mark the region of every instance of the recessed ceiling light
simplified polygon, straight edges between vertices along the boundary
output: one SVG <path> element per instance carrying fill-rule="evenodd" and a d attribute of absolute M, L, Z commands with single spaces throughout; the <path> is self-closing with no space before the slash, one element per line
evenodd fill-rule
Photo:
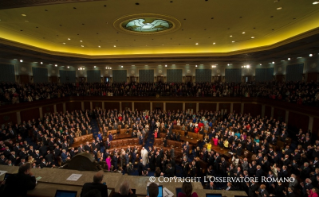
<path fill-rule="evenodd" d="M 319 1 L 314 1 L 312 4 L 314 5 L 319 4 Z"/>
<path fill-rule="evenodd" d="M 123 66 L 120 67 L 123 68 Z"/>
<path fill-rule="evenodd" d="M 262 66 L 261 62 L 259 65 Z"/>
<path fill-rule="evenodd" d="M 253 36 L 250 38 L 254 39 L 256 37 Z"/>
<path fill-rule="evenodd" d="M 116 45 L 113 46 L 116 47 Z"/>
<path fill-rule="evenodd" d="M 20 61 L 21 62 L 23 62 L 22 58 Z"/>
<path fill-rule="evenodd" d="M 131 65 L 134 66 L 136 65 Z"/>
<path fill-rule="evenodd" d="M 67 43 L 62 43 L 65 45 Z"/>
<path fill-rule="evenodd" d="M 194 66 L 197 67 L 197 65 Z"/>
<path fill-rule="evenodd" d="M 55 68 L 56 67 L 59 65 L 55 64 Z"/>
<path fill-rule="evenodd" d="M 40 64 L 43 64 L 43 62 L 40 62 Z"/>
<path fill-rule="evenodd" d="M 275 62 L 272 62 L 272 64 L 275 64 Z"/>
<path fill-rule="evenodd" d="M 290 59 L 292 58 L 288 58 L 288 61 L 292 60 Z"/>
<path fill-rule="evenodd" d="M 213 45 L 217 44 L 215 43 L 214 41 Z"/>
<path fill-rule="evenodd" d="M 236 41 L 231 41 L 234 43 Z"/>
<path fill-rule="evenodd" d="M 24 14 L 20 14 L 25 17 L 28 15 Z"/>
<path fill-rule="evenodd" d="M 164 66 L 167 67 L 167 65 Z"/>
<path fill-rule="evenodd" d="M 283 7 L 278 7 L 277 10 L 281 10 L 282 8 Z"/>
<path fill-rule="evenodd" d="M 228 67 L 230 64 L 227 64 Z"/>
<path fill-rule="evenodd" d="M 82 44 L 81 47 L 84 47 Z"/>
<path fill-rule="evenodd" d="M 242 34 L 245 34 L 245 32 L 242 32 Z"/>
<path fill-rule="evenodd" d="M 71 40 L 69 37 L 68 40 Z"/>
<path fill-rule="evenodd" d="M 82 40 L 79 41 L 82 42 Z"/>
<path fill-rule="evenodd" d="M 93 67 L 96 68 L 96 66 Z"/>
<path fill-rule="evenodd" d="M 198 45 L 198 43 L 195 44 Z"/>
<path fill-rule="evenodd" d="M 216 65 L 212 65 L 212 68 L 216 68 Z"/>
<path fill-rule="evenodd" d="M 101 48 L 101 46 L 97 46 L 100 48 Z"/>
<path fill-rule="evenodd" d="M 314 55 L 310 54 L 309 53 L 309 57 L 312 57 Z"/>
<path fill-rule="evenodd" d="M 229 36 L 232 37 L 232 35 Z"/>
<path fill-rule="evenodd" d="M 69 69 L 69 65 L 67 68 Z"/>
<path fill-rule="evenodd" d="M 301 57 L 297 57 L 297 59 L 303 58 Z"/>

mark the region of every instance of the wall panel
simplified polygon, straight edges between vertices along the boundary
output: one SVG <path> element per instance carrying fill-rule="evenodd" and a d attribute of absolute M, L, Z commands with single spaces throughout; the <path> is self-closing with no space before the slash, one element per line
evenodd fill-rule
<path fill-rule="evenodd" d="M 217 105 L 217 103 L 199 103 L 199 111 L 203 110 L 204 111 L 208 110 L 209 111 L 216 111 Z"/>
<path fill-rule="evenodd" d="M 300 81 L 302 80 L 303 70 L 304 65 L 303 63 L 301 64 L 288 65 L 286 68 L 286 81 Z"/>
<path fill-rule="evenodd" d="M 45 68 L 32 67 L 33 77 L 33 82 L 36 83 L 47 83 L 48 81 L 48 70 L 49 69 Z"/>
<path fill-rule="evenodd" d="M 230 113 L 231 105 L 231 103 L 219 103 L 219 110 L 221 111 L 222 110 L 226 110 L 227 113 Z"/>
<path fill-rule="evenodd" d="M 185 110 L 188 111 L 186 110 L 191 110 L 192 109 L 194 114 L 195 112 L 196 114 L 196 103 L 185 103 Z"/>
<path fill-rule="evenodd" d="M 174 111 L 176 112 L 178 110 L 182 111 L 183 107 L 183 103 L 166 103 L 166 111 L 170 110 L 171 111 L 175 110 Z"/>
<path fill-rule="evenodd" d="M 265 117 L 266 115 L 269 119 L 271 116 L 271 106 L 267 106 L 266 104 L 265 109 Z"/>
<path fill-rule="evenodd" d="M 26 121 L 34 119 L 37 120 L 40 116 L 39 108 L 32 108 L 34 109 L 24 110 L 20 112 L 21 121 Z"/>
<path fill-rule="evenodd" d="M 288 124 L 290 127 L 294 127 L 294 128 L 299 130 L 301 128 L 305 133 L 308 129 L 309 119 L 309 116 L 304 115 L 293 112 L 289 112 L 288 120 Z"/>
<path fill-rule="evenodd" d="M 233 112 L 240 114 L 241 112 L 241 103 L 234 103 L 233 106 Z"/>
<path fill-rule="evenodd" d="M 15 83 L 15 76 L 14 65 L 6 64 L 2 64 L 1 62 L 0 66 L 1 70 L 0 75 L 0 82 L 4 82 Z"/>
<path fill-rule="evenodd" d="M 150 102 L 134 102 L 134 109 L 138 109 L 138 111 L 150 110 Z"/>
<path fill-rule="evenodd" d="M 163 102 L 152 102 L 152 109 L 154 110 L 158 109 L 162 111 L 163 111 Z"/>
<path fill-rule="evenodd" d="M 131 111 L 132 109 L 132 102 L 122 102 L 122 110 L 126 110 L 124 109 L 129 108 Z M 138 109 L 138 111 L 141 111 L 141 109 Z M 134 111 L 136 109 L 134 106 Z"/>
<path fill-rule="evenodd" d="M 101 109 L 102 107 L 102 102 L 92 102 L 93 107 L 92 105 L 93 109 Z"/>
<path fill-rule="evenodd" d="M 70 102 L 66 103 L 66 110 L 69 112 L 71 112 L 75 110 L 81 110 L 81 102 Z"/>
<path fill-rule="evenodd" d="M 101 77 L 101 73 L 100 70 L 87 70 L 87 82 L 90 83 L 96 83 L 100 82 Z"/>
<path fill-rule="evenodd" d="M 281 121 L 279 122 L 285 121 L 285 110 L 276 108 L 274 108 L 274 114 L 273 118 L 276 118 L 274 119 Z"/>
<path fill-rule="evenodd" d="M 196 69 L 196 82 L 200 82 L 198 83 L 205 82 L 211 82 L 212 70 L 210 69 Z"/>
<path fill-rule="evenodd" d="M 127 81 L 127 70 L 112 70 L 113 80 L 114 83 L 122 83 Z"/>
<path fill-rule="evenodd" d="M 84 109 L 86 110 L 90 110 L 90 102 L 84 102 Z"/>
<path fill-rule="evenodd" d="M 63 112 L 63 103 L 58 103 L 60 104 L 56 104 L 56 109 L 58 113 Z"/>
<path fill-rule="evenodd" d="M 225 81 L 228 83 L 234 82 L 236 83 L 240 83 L 241 81 L 242 73 L 242 69 L 225 69 Z"/>
<path fill-rule="evenodd" d="M 76 81 L 76 71 L 63 70 L 59 70 L 60 80 L 61 83 L 75 83 Z"/>
<path fill-rule="evenodd" d="M 258 82 L 268 82 L 273 80 L 274 72 L 274 68 L 256 68 L 255 73 L 255 80 Z"/>
<path fill-rule="evenodd" d="M 16 123 L 17 123 L 17 117 L 16 112 L 11 112 L 13 113 L 8 113 L 0 115 L 0 127 L 3 124 L 11 123 L 12 125 Z"/>
<path fill-rule="evenodd" d="M 261 115 L 262 106 L 261 104 L 257 104 L 245 103 L 244 106 L 244 113 L 246 114 L 250 113 L 251 115 L 255 117 L 259 115 Z"/>
<path fill-rule="evenodd" d="M 142 83 L 153 83 L 154 81 L 154 70 L 139 70 L 139 82 Z"/>
<path fill-rule="evenodd" d="M 319 118 L 314 118 L 313 122 L 313 126 L 312 130 L 313 134 L 317 135 L 318 137 L 319 135 Z"/>
<path fill-rule="evenodd" d="M 182 83 L 182 69 L 167 69 L 167 82 L 170 83 L 174 82 L 175 83 Z"/>
<path fill-rule="evenodd" d="M 54 105 L 51 105 L 47 106 L 43 106 L 42 109 L 42 114 L 45 115 L 47 113 L 54 113 Z"/>
<path fill-rule="evenodd" d="M 106 111 L 111 110 L 117 109 L 118 111 L 120 108 L 120 103 L 118 102 L 104 102 L 104 107 Z"/>

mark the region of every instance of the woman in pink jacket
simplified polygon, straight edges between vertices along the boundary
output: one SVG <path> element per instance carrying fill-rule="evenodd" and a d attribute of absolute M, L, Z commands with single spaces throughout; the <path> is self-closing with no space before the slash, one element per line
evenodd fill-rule
<path fill-rule="evenodd" d="M 213 138 L 214 146 L 216 146 L 218 145 L 218 136 L 215 136 L 214 140 Z"/>
<path fill-rule="evenodd" d="M 112 170 L 111 169 L 111 158 L 109 154 L 108 157 L 106 159 L 106 163 L 108 167 L 108 171 Z"/>
<path fill-rule="evenodd" d="M 317 188 L 313 188 L 307 191 L 308 195 L 308 197 L 318 197 L 318 189 Z"/>

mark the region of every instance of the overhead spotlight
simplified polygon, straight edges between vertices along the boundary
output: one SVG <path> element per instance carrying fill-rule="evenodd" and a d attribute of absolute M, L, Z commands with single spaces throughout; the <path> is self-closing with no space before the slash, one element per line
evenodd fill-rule
<path fill-rule="evenodd" d="M 194 44 L 197 45 L 198 45 L 198 43 Z"/>
<path fill-rule="evenodd" d="M 22 58 L 20 61 L 21 62 L 23 62 Z"/>
<path fill-rule="evenodd" d="M 93 67 L 96 68 L 96 66 Z"/>
<path fill-rule="evenodd" d="M 97 46 L 100 48 L 101 48 L 101 46 Z"/>
<path fill-rule="evenodd" d="M 250 65 L 247 65 L 247 68 L 250 68 Z"/>
<path fill-rule="evenodd" d="M 120 67 L 123 68 L 123 65 Z"/>
<path fill-rule="evenodd" d="M 68 40 L 71 40 L 69 37 Z"/>
<path fill-rule="evenodd" d="M 113 46 L 116 47 L 116 45 Z"/>
<path fill-rule="evenodd" d="M 232 41 L 233 44 L 235 41 Z"/>
<path fill-rule="evenodd" d="M 167 65 L 164 66 L 167 67 Z"/>
<path fill-rule="evenodd" d="M 67 43 L 62 43 L 65 45 Z"/>
<path fill-rule="evenodd" d="M 259 65 L 262 66 L 261 62 Z"/>
<path fill-rule="evenodd" d="M 288 58 L 288 61 L 292 60 L 290 59 L 292 58 Z"/>
<path fill-rule="evenodd" d="M 229 64 L 228 62 L 227 66 L 231 65 Z"/>
<path fill-rule="evenodd" d="M 232 35 L 229 36 L 232 37 Z"/>
<path fill-rule="evenodd" d="M 217 44 L 215 43 L 214 41 L 213 45 Z"/>
<path fill-rule="evenodd" d="M 81 47 L 84 47 L 84 45 L 81 45 Z"/>
<path fill-rule="evenodd" d="M 82 42 L 82 40 L 79 41 Z"/>
<path fill-rule="evenodd" d="M 212 65 L 212 68 L 216 68 L 216 65 Z"/>
<path fill-rule="evenodd" d="M 245 34 L 245 32 L 242 32 L 242 34 Z"/>
<path fill-rule="evenodd" d="M 55 64 L 55 68 L 56 67 L 59 65 Z"/>
<path fill-rule="evenodd" d="M 136 65 L 131 65 L 134 66 Z"/>
<path fill-rule="evenodd" d="M 283 7 L 278 7 L 277 10 L 281 10 L 282 8 Z"/>
<path fill-rule="evenodd" d="M 197 67 L 197 65 L 194 66 Z"/>
<path fill-rule="evenodd" d="M 275 62 L 272 62 L 272 64 L 275 64 Z"/>
<path fill-rule="evenodd" d="M 25 17 L 28 15 L 24 14 L 20 14 Z"/>
<path fill-rule="evenodd" d="M 250 38 L 254 39 L 256 37 L 253 36 Z"/>
<path fill-rule="evenodd" d="M 40 62 L 40 64 L 43 64 L 43 62 Z"/>
<path fill-rule="evenodd" d="M 309 57 L 312 57 L 314 55 L 310 54 L 309 53 Z"/>
<path fill-rule="evenodd" d="M 314 5 L 319 4 L 319 1 L 314 1 L 312 4 Z"/>
<path fill-rule="evenodd" d="M 68 69 L 71 67 L 67 66 Z"/>

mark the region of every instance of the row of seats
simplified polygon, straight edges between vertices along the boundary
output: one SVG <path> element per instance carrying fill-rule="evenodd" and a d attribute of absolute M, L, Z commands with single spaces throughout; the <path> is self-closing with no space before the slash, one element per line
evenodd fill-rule
<path fill-rule="evenodd" d="M 132 146 L 139 145 L 139 139 L 137 138 L 134 138 L 130 139 L 122 139 L 112 140 L 110 143 L 110 147 L 113 148 L 118 148 L 122 146 Z M 141 144 L 140 146 L 142 146 Z"/>

